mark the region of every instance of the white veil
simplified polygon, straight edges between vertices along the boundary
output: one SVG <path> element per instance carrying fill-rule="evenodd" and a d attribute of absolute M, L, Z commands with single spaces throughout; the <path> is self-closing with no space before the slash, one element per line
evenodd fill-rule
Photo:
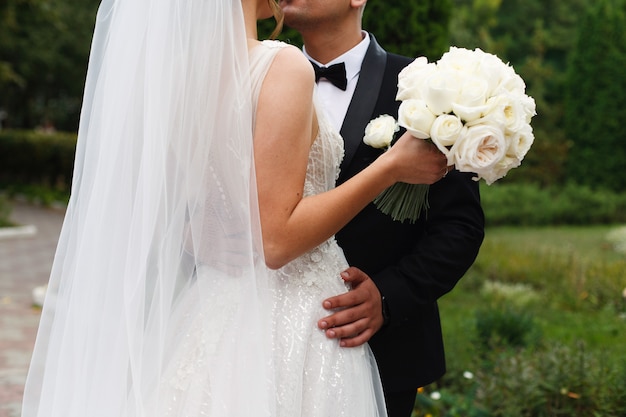
<path fill-rule="evenodd" d="M 23 417 L 217 416 L 272 416 L 272 379 L 269 346 L 270 325 L 266 317 L 266 286 L 252 155 L 253 106 L 251 102 L 247 45 L 240 0 L 103 0 L 98 12 L 84 96 L 71 197 L 56 254 L 24 396 Z"/>

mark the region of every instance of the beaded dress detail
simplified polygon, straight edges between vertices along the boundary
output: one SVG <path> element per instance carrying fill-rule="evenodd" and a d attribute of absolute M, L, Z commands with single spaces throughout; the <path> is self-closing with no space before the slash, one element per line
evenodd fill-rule
<path fill-rule="evenodd" d="M 320 305 L 325 298 L 339 294 L 348 290 L 339 275 L 348 265 L 343 253 L 333 237 L 278 270 L 270 272 L 270 284 L 273 288 L 274 298 L 273 314 L 274 320 L 274 358 L 276 367 L 277 417 L 336 417 L 345 416 L 356 417 L 381 416 L 385 414 L 381 387 L 374 359 L 367 345 L 356 348 L 341 348 L 337 340 L 327 338 L 323 332 L 317 328 L 317 321 L 330 313 Z M 319 132 L 310 149 L 303 196 L 318 194 L 334 188 L 339 171 L 339 165 L 344 155 L 343 140 L 324 116 L 323 110 L 316 104 L 316 111 L 319 123 Z M 252 79 L 262 81 L 262 77 L 256 76 L 256 70 L 263 74 L 280 48 L 287 44 L 274 41 L 264 41 L 261 46 L 254 49 L 251 56 Z"/>

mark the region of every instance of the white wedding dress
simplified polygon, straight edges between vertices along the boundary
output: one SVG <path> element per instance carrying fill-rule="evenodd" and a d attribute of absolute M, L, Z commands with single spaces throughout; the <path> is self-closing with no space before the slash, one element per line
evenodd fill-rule
<path fill-rule="evenodd" d="M 271 391 L 275 392 L 275 403 L 269 406 L 272 417 L 382 417 L 386 415 L 381 385 L 373 355 L 367 345 L 354 348 L 341 348 L 337 340 L 328 339 L 315 323 L 330 313 L 322 308 L 323 299 L 349 290 L 339 276 L 348 267 L 344 254 L 332 238 L 278 270 L 268 272 L 271 298 L 272 342 L 271 367 L 274 371 Z M 213 270 L 199 268 L 197 283 L 210 281 L 220 302 L 208 304 L 193 298 L 196 292 L 190 291 L 189 299 L 183 302 L 178 329 L 185 329 L 182 334 L 174 334 L 172 338 L 180 341 L 165 377 L 161 382 L 155 416 L 174 417 L 220 417 L 221 413 L 216 411 L 215 402 L 223 402 L 223 414 L 244 416 L 265 415 L 265 409 L 258 414 L 232 413 L 233 402 L 248 402 L 255 408 L 253 392 L 241 392 L 240 398 L 219 398 L 220 385 L 238 384 L 242 381 L 212 381 L 210 368 L 204 367 L 208 363 L 215 363 L 220 341 L 228 340 L 230 317 L 236 315 L 237 307 L 229 295 L 238 293 L 232 279 L 215 279 L 220 274 Z M 305 196 L 327 191 L 335 185 L 339 164 L 343 156 L 343 140 L 318 110 L 319 132 L 310 151 L 304 191 Z M 255 103 L 264 77 L 275 55 L 285 44 L 275 41 L 265 41 L 251 51 L 250 62 Z M 226 369 L 233 364 L 223 364 Z"/>
<path fill-rule="evenodd" d="M 379 377 L 373 356 L 367 345 L 354 348 L 340 348 L 338 340 L 329 340 L 317 326 L 317 321 L 330 313 L 321 307 L 323 299 L 348 291 L 346 287 L 339 274 L 349 266 L 335 239 L 331 238 L 316 248 L 299 257 L 280 269 L 270 273 L 269 280 L 274 296 L 273 314 L 274 326 L 274 357 L 276 370 L 277 409 L 279 417 L 363 417 L 384 415 L 384 405 Z M 318 107 L 319 132 L 310 150 L 303 196 L 318 194 L 334 188 L 343 154 L 343 140 L 323 114 L 322 109 Z M 285 44 L 274 41 L 264 41 L 260 47 L 254 48 L 251 55 L 252 81 L 260 81 L 276 53 Z"/>
<path fill-rule="evenodd" d="M 324 298 L 347 290 L 338 274 L 347 266 L 340 249 L 332 239 L 278 271 L 269 271 L 263 262 L 262 239 L 253 156 L 253 121 L 259 89 L 272 60 L 283 44 L 269 41 L 248 51 L 242 3 L 238 0 L 102 0 L 96 19 L 80 121 L 71 196 L 57 248 L 24 393 L 22 417 L 384 417 L 381 387 L 373 357 L 367 347 L 343 349 L 315 326 L 318 319 L 329 314 L 320 307 Z M 342 152 L 341 139 L 320 116 L 320 133 L 312 147 L 305 188 L 306 196 L 333 188 Z"/>

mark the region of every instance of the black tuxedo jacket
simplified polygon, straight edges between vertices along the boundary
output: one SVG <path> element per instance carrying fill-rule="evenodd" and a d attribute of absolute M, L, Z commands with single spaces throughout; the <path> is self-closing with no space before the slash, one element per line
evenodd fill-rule
<path fill-rule="evenodd" d="M 385 298 L 390 316 L 389 323 L 369 341 L 377 360 L 384 388 L 389 392 L 414 389 L 429 384 L 442 376 L 445 371 L 444 351 L 437 299 L 451 290 L 475 260 L 484 235 L 484 220 L 477 183 L 471 179 L 472 175 L 453 171 L 444 178 L 430 187 L 428 200 L 430 207 L 415 224 L 396 222 L 370 204 L 336 235 L 350 265 L 358 267 L 370 275 Z M 367 146 L 362 141 L 365 127 L 370 120 L 382 114 L 388 114 L 397 118 L 399 102 L 395 101 L 398 74 L 412 59 L 385 52 L 370 33 L 371 43 L 364 59 L 356 88 L 341 129 L 345 144 L 345 154 L 338 183 L 343 182 L 363 169 L 381 154 L 381 150 Z"/>

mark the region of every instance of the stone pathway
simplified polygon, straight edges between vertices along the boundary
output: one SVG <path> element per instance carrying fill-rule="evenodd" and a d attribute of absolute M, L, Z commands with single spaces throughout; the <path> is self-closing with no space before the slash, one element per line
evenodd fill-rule
<path fill-rule="evenodd" d="M 48 279 L 64 214 L 62 210 L 45 208 L 22 203 L 14 203 L 12 220 L 27 227 L 17 230 L 18 233 L 0 233 L 0 417 L 20 417 L 23 390 L 41 311 L 33 306 L 32 292 L 34 288 L 45 284 Z"/>

